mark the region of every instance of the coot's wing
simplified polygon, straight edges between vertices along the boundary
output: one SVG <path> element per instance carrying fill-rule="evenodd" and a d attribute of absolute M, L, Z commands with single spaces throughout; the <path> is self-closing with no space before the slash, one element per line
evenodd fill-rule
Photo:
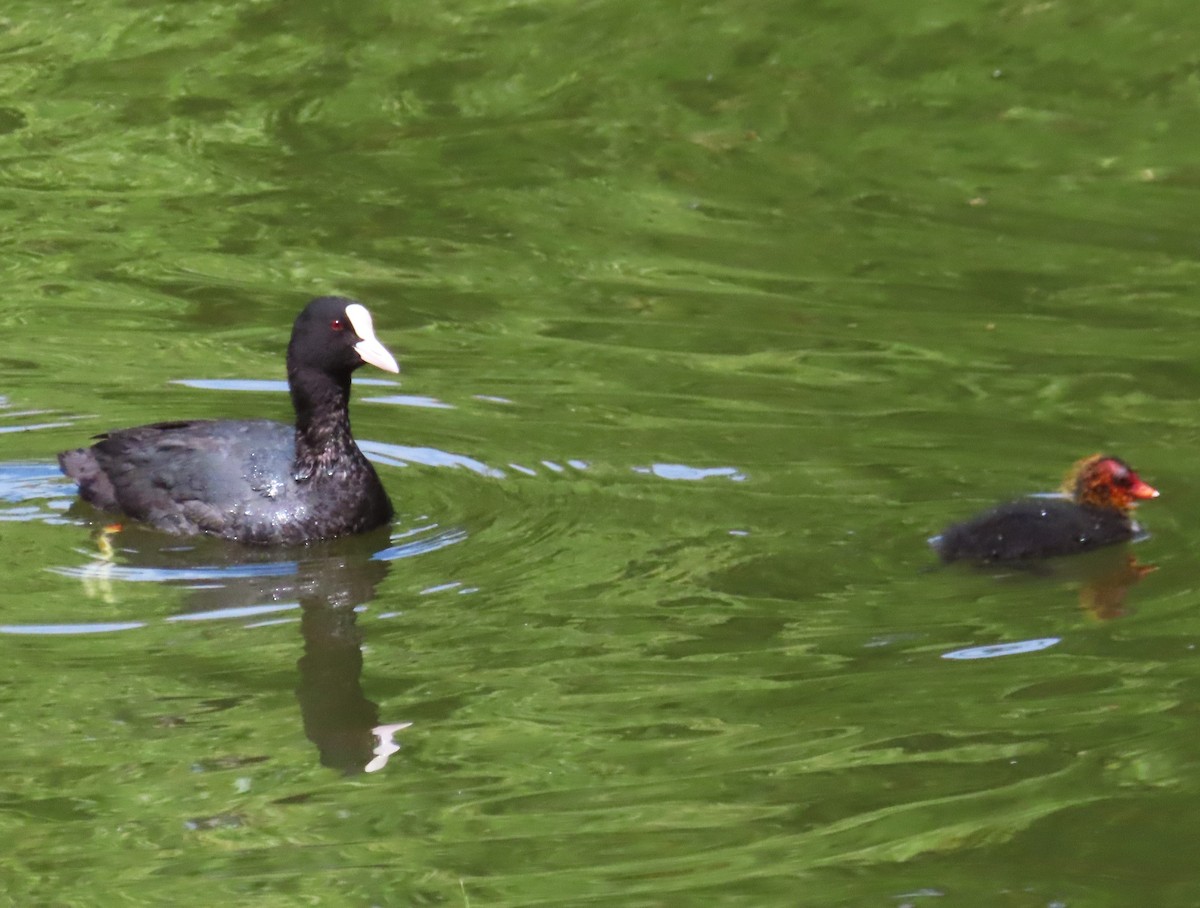
<path fill-rule="evenodd" d="M 130 516 L 174 533 L 221 532 L 239 515 L 291 482 L 291 465 L 294 448 L 293 428 L 267 420 L 165 422 L 109 433 L 89 449 L 111 488 L 116 507 Z"/>

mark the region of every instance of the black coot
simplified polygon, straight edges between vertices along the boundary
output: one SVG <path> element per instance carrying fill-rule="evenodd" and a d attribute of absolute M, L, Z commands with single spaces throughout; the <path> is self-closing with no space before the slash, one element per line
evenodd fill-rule
<path fill-rule="evenodd" d="M 394 510 L 375 471 L 351 436 L 348 404 L 352 372 L 365 362 L 398 373 L 397 362 L 375 337 L 370 312 L 358 302 L 336 296 L 313 299 L 296 319 L 287 351 L 288 382 L 296 415 L 294 427 L 267 420 L 239 420 L 167 422 L 107 433 L 95 445 L 58 454 L 63 472 L 78 483 L 80 497 L 97 507 L 126 514 L 175 535 L 206 533 L 253 545 L 292 544 L 365 531 L 389 522 Z"/>
<path fill-rule="evenodd" d="M 1027 560 L 1080 553 L 1131 539 L 1138 529 L 1130 514 L 1137 501 L 1157 497 L 1159 492 L 1143 481 L 1124 461 L 1112 456 L 1094 455 L 1076 463 L 1067 475 L 1062 488 L 1064 497 L 1031 497 L 1004 504 L 964 522 L 950 526 L 929 542 L 944 561 L 965 560 L 983 562 Z"/>

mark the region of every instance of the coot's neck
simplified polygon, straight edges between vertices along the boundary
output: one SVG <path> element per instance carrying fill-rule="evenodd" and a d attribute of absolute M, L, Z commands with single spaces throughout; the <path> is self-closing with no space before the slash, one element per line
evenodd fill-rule
<path fill-rule="evenodd" d="M 363 458 L 352 438 L 349 415 L 350 374 L 334 375 L 317 369 L 289 369 L 289 387 L 296 415 L 296 432 L 295 475 L 298 480 L 331 470 L 337 465 Z"/>

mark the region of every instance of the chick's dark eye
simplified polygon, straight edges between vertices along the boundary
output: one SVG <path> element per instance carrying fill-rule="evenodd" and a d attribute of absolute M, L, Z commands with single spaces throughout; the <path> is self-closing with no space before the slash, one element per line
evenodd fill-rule
<path fill-rule="evenodd" d="M 330 322 L 330 329 L 335 332 L 339 332 L 344 330 L 346 326 L 345 321 L 341 319 L 335 319 Z"/>

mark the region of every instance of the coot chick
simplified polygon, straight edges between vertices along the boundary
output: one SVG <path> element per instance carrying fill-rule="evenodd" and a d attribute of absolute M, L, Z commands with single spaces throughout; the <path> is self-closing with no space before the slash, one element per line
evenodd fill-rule
<path fill-rule="evenodd" d="M 1124 461 L 1112 456 L 1094 455 L 1076 463 L 1065 479 L 1062 489 L 1063 497 L 1029 497 L 1004 504 L 962 523 L 952 525 L 929 542 L 945 563 L 961 559 L 979 562 L 1027 560 L 1080 553 L 1131 539 L 1140 530 L 1130 515 L 1137 500 L 1155 498 L 1160 493 L 1143 481 Z"/>
<path fill-rule="evenodd" d="M 287 350 L 288 383 L 295 412 L 295 427 L 264 419 L 166 422 L 106 433 L 93 446 L 59 453 L 62 471 L 78 483 L 80 497 L 98 508 L 121 513 L 176 535 L 207 533 L 243 543 L 263 545 L 300 543 L 370 530 L 389 521 L 394 511 L 378 476 L 351 436 L 348 406 L 352 372 L 365 362 L 392 373 L 400 371 L 394 358 L 375 336 L 370 312 L 358 302 L 340 297 L 322 297 L 312 300 L 297 317 Z"/>

